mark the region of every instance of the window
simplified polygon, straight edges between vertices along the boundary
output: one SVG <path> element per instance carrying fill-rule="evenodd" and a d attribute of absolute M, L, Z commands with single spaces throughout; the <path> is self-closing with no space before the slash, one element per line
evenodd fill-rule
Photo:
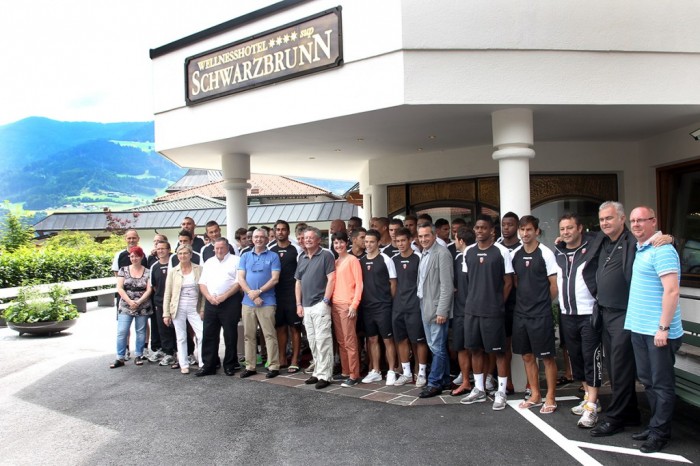
<path fill-rule="evenodd" d="M 657 169 L 659 208 L 658 216 L 660 228 L 665 232 L 669 232 L 675 237 L 681 262 L 681 284 L 687 286 L 700 287 L 700 160 L 678 165 Z"/>

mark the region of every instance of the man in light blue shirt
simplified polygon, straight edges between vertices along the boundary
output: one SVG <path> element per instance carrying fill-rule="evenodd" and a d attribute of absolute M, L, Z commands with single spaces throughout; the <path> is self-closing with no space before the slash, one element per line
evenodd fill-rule
<path fill-rule="evenodd" d="M 631 331 L 638 377 L 645 388 L 651 411 L 651 416 L 647 430 L 632 435 L 633 440 L 644 441 L 640 449 L 643 453 L 654 453 L 662 449 L 670 438 L 672 417 L 676 398 L 674 373 L 675 353 L 681 345 L 682 330 L 679 298 L 680 261 L 676 251 L 670 244 L 655 248 L 651 244 L 651 237 L 656 233 L 657 223 L 653 209 L 644 206 L 635 208 L 630 215 L 631 230 L 637 241 L 637 251 L 634 263 L 627 313 L 624 328 Z"/>
<path fill-rule="evenodd" d="M 279 280 L 281 268 L 281 263 L 277 253 L 267 249 L 268 235 L 264 229 L 255 229 L 252 237 L 254 248 L 246 254 L 242 255 L 238 269 L 238 280 L 244 295 L 242 303 L 242 318 L 244 326 L 246 368 L 241 374 L 242 379 L 256 374 L 257 349 L 256 331 L 259 323 L 267 347 L 268 353 L 269 370 L 265 377 L 273 378 L 279 375 L 279 353 L 275 322 L 276 300 L 275 287 Z"/>

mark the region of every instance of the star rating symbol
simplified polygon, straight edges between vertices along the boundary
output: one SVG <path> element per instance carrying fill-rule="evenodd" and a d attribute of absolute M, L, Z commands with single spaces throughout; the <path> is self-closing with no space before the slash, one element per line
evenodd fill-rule
<path fill-rule="evenodd" d="M 275 41 L 274 39 L 270 39 L 268 43 L 270 48 L 273 48 L 275 45 Z"/>
<path fill-rule="evenodd" d="M 280 37 L 279 36 L 276 40 L 276 44 L 279 45 L 281 45 L 283 41 L 284 40 Z"/>
<path fill-rule="evenodd" d="M 290 38 L 289 34 L 285 34 L 283 38 L 284 43 L 288 43 L 290 40 Z"/>
<path fill-rule="evenodd" d="M 297 37 L 297 32 L 295 31 L 293 31 L 290 36 L 290 38 L 292 41 L 296 41 Z"/>

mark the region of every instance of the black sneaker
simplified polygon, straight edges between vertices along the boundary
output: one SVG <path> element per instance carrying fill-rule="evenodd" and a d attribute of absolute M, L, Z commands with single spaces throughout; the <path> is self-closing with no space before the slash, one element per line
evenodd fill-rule
<path fill-rule="evenodd" d="M 353 387 L 359 384 L 359 381 L 356 379 L 351 378 L 347 378 L 341 385 L 341 387 L 345 387 L 350 388 L 348 387 Z"/>
<path fill-rule="evenodd" d="M 339 374 L 335 374 L 337 375 L 333 375 L 332 380 L 335 381 L 344 381 L 349 378 L 348 377 L 347 375 Z"/>

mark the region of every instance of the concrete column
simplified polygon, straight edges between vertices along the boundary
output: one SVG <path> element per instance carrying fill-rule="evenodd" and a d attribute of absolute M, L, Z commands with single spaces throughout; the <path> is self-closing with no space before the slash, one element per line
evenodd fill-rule
<path fill-rule="evenodd" d="M 387 185 L 370 185 L 371 201 L 371 208 L 370 217 L 383 217 L 387 216 Z"/>
<path fill-rule="evenodd" d="M 492 112 L 493 144 L 494 148 L 493 159 L 499 161 L 500 211 L 501 215 L 507 212 L 512 211 L 520 217 L 531 214 L 529 172 L 529 160 L 535 157 L 535 152 L 532 148 L 534 144 L 532 111 L 528 109 L 508 109 Z M 514 353 L 511 363 L 511 372 L 513 384 L 516 391 L 523 391 L 527 383 L 527 379 L 521 355 Z"/>
<path fill-rule="evenodd" d="M 535 157 L 535 152 L 532 147 L 534 143 L 532 110 L 527 109 L 509 109 L 492 112 L 493 147 L 494 145 L 493 159 L 499 161 L 500 210 L 501 214 L 511 211 L 520 216 L 531 214 L 530 197 L 529 168 L 529 160 Z"/>
<path fill-rule="evenodd" d="M 225 154 L 221 156 L 224 183 L 223 186 L 226 192 L 226 206 L 227 218 L 226 223 L 227 227 L 226 231 L 228 240 L 233 243 L 235 240 L 235 230 L 240 227 L 248 227 L 247 191 L 250 187 L 247 181 L 250 177 L 250 154 Z"/>

